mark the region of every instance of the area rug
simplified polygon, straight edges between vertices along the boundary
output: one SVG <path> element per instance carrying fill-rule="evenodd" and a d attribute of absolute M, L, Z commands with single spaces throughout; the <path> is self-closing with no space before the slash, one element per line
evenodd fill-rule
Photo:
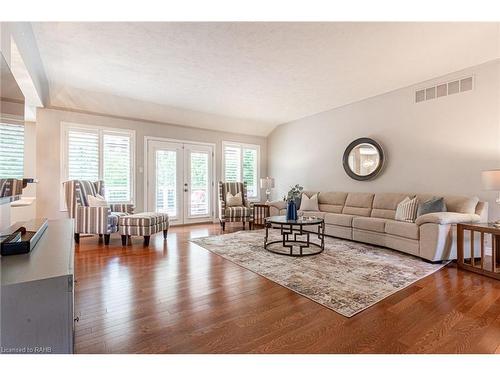
<path fill-rule="evenodd" d="M 388 249 L 361 243 L 327 237 L 325 241 L 325 251 L 318 255 L 300 258 L 274 254 L 263 248 L 264 230 L 254 230 L 194 239 L 190 241 L 233 262 L 267 278 L 347 317 L 351 317 L 385 298 L 442 268 L 446 264 L 431 264 L 416 257 Z M 270 240 L 281 239 L 278 231 L 274 230 L 270 233 Z"/>

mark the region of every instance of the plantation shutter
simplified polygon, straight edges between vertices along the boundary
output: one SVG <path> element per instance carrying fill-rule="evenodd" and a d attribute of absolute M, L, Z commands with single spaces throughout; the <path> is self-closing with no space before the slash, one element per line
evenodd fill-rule
<path fill-rule="evenodd" d="M 0 178 L 14 178 L 21 179 L 24 175 L 24 125 L 0 123 Z"/>
<path fill-rule="evenodd" d="M 99 135 L 97 131 L 87 130 L 72 129 L 68 131 L 68 139 L 67 148 L 68 156 L 67 160 L 68 166 L 68 180 L 85 180 L 96 181 L 99 177 Z"/>
<path fill-rule="evenodd" d="M 255 198 L 258 196 L 257 173 L 257 149 L 243 148 L 243 182 L 247 182 L 247 194 L 249 198 Z"/>
<path fill-rule="evenodd" d="M 226 182 L 236 182 L 241 181 L 241 148 L 237 146 L 231 146 L 225 146 L 224 153 L 224 168 L 225 174 L 224 178 Z"/>
<path fill-rule="evenodd" d="M 118 134 L 114 133 L 104 133 L 103 138 L 103 179 L 105 183 L 106 200 L 110 202 L 126 202 L 131 200 L 130 194 L 131 190 L 131 167 L 130 163 L 131 157 L 131 140 L 129 135 Z"/>

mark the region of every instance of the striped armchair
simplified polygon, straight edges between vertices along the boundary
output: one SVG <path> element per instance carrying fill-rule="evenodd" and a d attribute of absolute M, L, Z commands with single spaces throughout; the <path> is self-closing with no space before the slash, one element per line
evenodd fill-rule
<path fill-rule="evenodd" d="M 98 194 L 104 196 L 104 181 L 98 181 L 94 182 L 83 180 L 71 180 L 63 183 L 65 194 L 65 199 L 68 211 L 69 217 L 74 219 L 75 223 L 75 242 L 79 243 L 79 234 L 97 234 L 104 237 L 105 244 L 109 244 L 110 234 L 118 231 L 118 218 L 125 215 L 132 214 L 135 207 L 131 204 L 112 204 L 107 207 L 89 207 L 88 200 L 88 196 Z"/>
<path fill-rule="evenodd" d="M 225 222 L 242 222 L 245 229 L 245 222 L 249 222 L 249 227 L 251 230 L 251 225 L 253 221 L 253 204 L 247 200 L 247 191 L 246 182 L 225 182 L 219 181 L 219 218 L 223 231 L 225 230 Z M 226 202 L 226 196 L 229 191 L 234 195 L 241 192 L 243 200 L 243 206 L 237 206 L 227 207 Z"/>

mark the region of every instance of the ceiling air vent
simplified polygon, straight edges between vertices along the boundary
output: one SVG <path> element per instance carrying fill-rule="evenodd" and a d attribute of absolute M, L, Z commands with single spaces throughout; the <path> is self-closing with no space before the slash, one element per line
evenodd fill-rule
<path fill-rule="evenodd" d="M 473 90 L 473 76 L 468 76 L 470 77 L 466 77 L 444 83 L 440 83 L 434 86 L 416 90 L 415 93 L 415 103 L 417 103 L 442 97 L 466 91 Z"/>

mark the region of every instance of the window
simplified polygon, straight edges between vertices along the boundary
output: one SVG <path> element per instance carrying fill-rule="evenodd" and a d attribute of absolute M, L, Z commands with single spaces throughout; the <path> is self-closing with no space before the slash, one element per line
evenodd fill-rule
<path fill-rule="evenodd" d="M 260 191 L 258 186 L 259 176 L 259 167 L 260 147 L 257 145 L 239 144 L 235 143 L 223 142 L 223 172 L 224 180 L 228 182 L 247 182 L 247 193 L 249 199 L 258 200 Z"/>
<path fill-rule="evenodd" d="M 24 126 L 22 125 L 3 123 L 0 122 L 0 178 L 15 178 L 19 179 L 24 177 Z"/>
<path fill-rule="evenodd" d="M 63 123 L 63 147 L 64 152 L 62 176 L 64 180 L 78 179 L 95 181 L 101 179 L 105 182 L 106 201 L 117 203 L 133 203 L 133 175 L 135 132 L 127 130 L 88 126 Z"/>

